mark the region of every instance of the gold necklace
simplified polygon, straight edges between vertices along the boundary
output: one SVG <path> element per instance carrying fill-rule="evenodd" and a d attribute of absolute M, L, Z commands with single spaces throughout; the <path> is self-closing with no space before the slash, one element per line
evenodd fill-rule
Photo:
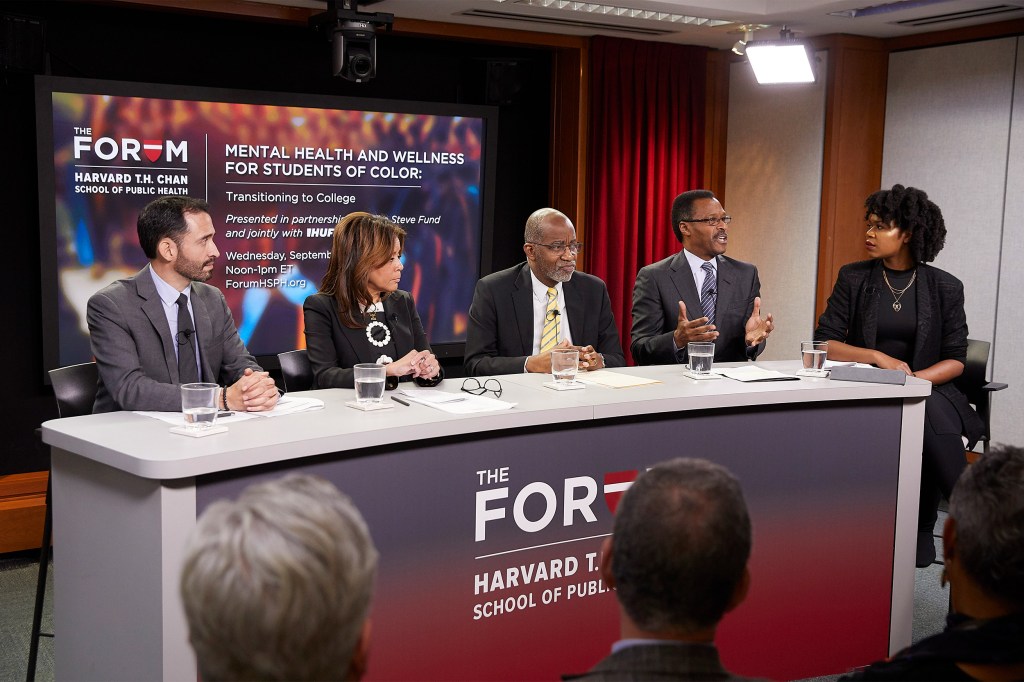
<path fill-rule="evenodd" d="M 894 302 L 892 305 L 893 310 L 898 313 L 901 309 L 900 299 L 915 282 L 917 273 L 916 267 L 910 281 L 907 286 L 902 289 L 896 290 L 890 283 L 888 279 L 887 274 L 883 268 L 883 278 L 887 286 L 894 297 Z"/>

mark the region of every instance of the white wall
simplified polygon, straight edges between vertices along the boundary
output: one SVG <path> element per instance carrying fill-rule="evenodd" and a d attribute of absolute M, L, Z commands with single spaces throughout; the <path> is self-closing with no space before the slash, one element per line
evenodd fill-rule
<path fill-rule="evenodd" d="M 1024 371 L 1011 357 L 1024 330 L 1024 312 L 1017 305 L 1024 282 L 1019 263 L 1024 247 L 1024 112 L 1024 82 L 1018 65 L 1016 103 L 1014 99 L 1014 67 L 1019 61 L 1019 38 L 1008 38 L 894 53 L 890 58 L 885 128 L 882 187 L 898 183 L 923 189 L 942 209 L 948 232 L 945 248 L 933 263 L 963 280 L 970 337 L 994 342 L 992 366 L 997 380 L 1010 382 L 1010 388 L 994 397 L 993 431 L 994 439 L 1024 445 L 1024 422 L 1016 417 L 1023 409 Z"/>
<path fill-rule="evenodd" d="M 1024 365 L 1017 357 L 1024 334 L 1024 307 L 1020 304 L 1024 296 L 1024 267 L 1021 262 L 1024 255 L 1024 38 L 1017 38 L 1017 49 L 1015 93 L 1012 113 L 1006 181 L 1005 207 L 1002 224 L 998 287 L 996 292 L 997 312 L 995 327 L 994 357 L 991 364 L 992 378 L 1009 384 L 1009 388 L 995 395 L 993 401 L 992 429 L 994 440 L 1024 446 L 1024 426 L 1021 416 L 1024 411 Z"/>
<path fill-rule="evenodd" d="M 758 86 L 747 63 L 731 64 L 730 82 L 725 210 L 733 216 L 727 255 L 757 265 L 761 282 L 762 313 L 772 312 L 776 326 L 761 359 L 798 359 L 800 341 L 811 339 L 815 323 L 814 313 L 823 162 L 826 53 L 819 53 L 817 84 Z"/>

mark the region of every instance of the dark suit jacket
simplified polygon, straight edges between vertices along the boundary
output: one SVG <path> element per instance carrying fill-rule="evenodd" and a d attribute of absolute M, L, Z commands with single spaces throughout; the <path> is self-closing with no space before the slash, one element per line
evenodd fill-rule
<path fill-rule="evenodd" d="M 631 343 L 630 349 L 634 360 L 640 365 L 671 364 L 683 361 L 685 352 L 676 357 L 673 340 L 679 314 L 678 301 L 684 301 L 689 319 L 702 317 L 699 292 L 684 254 L 681 249 L 677 254 L 645 267 L 638 272 L 633 292 Z M 745 341 L 745 324 L 753 312 L 755 298 L 761 294 L 756 266 L 721 255 L 717 257 L 718 292 L 715 313 L 715 323 L 719 336 L 715 342 L 715 361 L 726 362 L 754 359 L 764 350 L 764 342 L 748 351 Z"/>
<path fill-rule="evenodd" d="M 733 675 L 722 666 L 717 650 L 713 644 L 680 643 L 673 643 L 629 646 L 606 657 L 585 674 L 563 676 L 563 680 L 580 680 L 584 682 L 612 682 L 679 681 L 728 680 L 733 681 L 750 679 Z"/>
<path fill-rule="evenodd" d="M 909 363 L 913 371 L 925 369 L 942 360 L 951 359 L 966 363 L 968 329 L 964 307 L 963 284 L 951 274 L 926 264 L 919 264 L 916 285 L 917 320 L 918 326 L 913 355 Z M 814 338 L 821 341 L 836 340 L 858 347 L 872 349 L 877 348 L 877 315 L 879 301 L 891 296 L 882 277 L 883 267 L 879 259 L 850 263 L 841 268 L 825 311 L 819 319 Z M 932 390 L 947 397 L 959 413 L 971 447 L 984 430 L 981 420 L 970 406 L 966 398 L 953 383 L 934 385 Z"/>
<path fill-rule="evenodd" d="M 365 327 L 350 328 L 341 324 L 333 297 L 318 292 L 305 300 L 303 307 L 307 352 L 314 375 L 314 387 L 319 388 L 354 388 L 353 366 L 358 363 L 373 363 L 383 354 L 398 353 L 392 358 L 396 361 L 411 351 L 430 349 L 429 344 L 411 294 L 398 289 L 383 300 L 384 311 L 378 318 L 391 329 L 392 341 L 388 347 L 379 348 L 371 345 L 366 340 Z M 443 377 L 443 372 L 434 380 L 416 380 L 419 384 L 429 386 L 437 385 Z"/>
<path fill-rule="evenodd" d="M 522 373 L 526 359 L 532 354 L 534 329 L 533 292 L 529 265 L 524 262 L 516 266 L 484 277 L 477 283 L 469 314 L 465 359 L 466 372 L 470 376 Z M 580 346 L 591 345 L 603 356 L 606 367 L 620 367 L 624 365 L 624 357 L 611 308 L 610 299 L 604 282 L 595 276 L 577 271 L 568 282 L 563 283 L 563 295 L 573 344 Z"/>
<path fill-rule="evenodd" d="M 169 326 L 148 265 L 134 276 L 114 282 L 92 296 L 88 302 L 87 315 L 92 351 L 98 365 L 99 383 L 93 412 L 97 413 L 124 410 L 181 411 L 181 401 L 174 336 Z M 190 298 L 201 357 L 203 380 L 228 386 L 236 382 L 248 367 L 262 371 L 242 342 L 223 295 L 217 288 L 194 281 Z"/>

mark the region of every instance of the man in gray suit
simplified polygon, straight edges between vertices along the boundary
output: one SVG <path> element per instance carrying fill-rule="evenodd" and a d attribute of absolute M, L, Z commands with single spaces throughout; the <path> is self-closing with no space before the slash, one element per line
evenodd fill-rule
<path fill-rule="evenodd" d="M 741 680 L 722 667 L 713 639 L 722 616 L 743 602 L 749 587 L 748 561 L 751 549 L 751 524 L 739 483 L 725 468 L 705 460 L 680 458 L 661 463 L 641 474 L 623 496 L 617 508 L 612 536 L 603 542 L 600 569 L 603 581 L 614 590 L 620 607 L 620 640 L 613 645 L 611 654 L 584 675 L 566 677 L 590 682 L 618 680 Z"/>
<path fill-rule="evenodd" d="M 541 208 L 528 218 L 524 232 L 524 250 L 526 262 L 486 276 L 477 283 L 469 313 L 465 358 L 466 374 L 472 376 L 529 372 L 550 373 L 552 348 L 570 347 L 579 349 L 580 369 L 589 371 L 624 365 L 624 358 L 606 284 L 596 276 L 576 271 L 576 260 L 580 247 L 573 224 L 563 213 L 551 208 Z"/>
<path fill-rule="evenodd" d="M 273 409 L 279 395 L 273 380 L 263 371 L 243 345 L 221 291 L 203 283 L 210 278 L 214 262 L 219 253 L 214 243 L 214 227 L 205 201 L 179 196 L 165 196 L 150 203 L 141 211 L 137 223 L 140 245 L 151 262 L 136 275 L 113 283 L 93 295 L 88 302 L 87 315 L 92 351 L 100 371 L 94 413 L 122 410 L 181 411 L 180 384 L 195 381 L 219 382 L 223 387 L 217 397 L 218 407 L 240 411 L 259 411 Z"/>
<path fill-rule="evenodd" d="M 714 194 L 707 190 L 692 190 L 676 196 L 672 208 L 672 229 L 684 248 L 677 254 L 641 269 L 637 276 L 633 293 L 631 343 L 630 350 L 635 361 L 640 365 L 684 363 L 688 361 L 686 350 L 688 342 L 715 341 L 715 361 L 741 361 L 754 359 L 763 351 L 766 339 L 774 328 L 772 314 L 761 316 L 760 286 L 756 266 L 724 256 L 728 241 L 728 226 L 731 220 Z"/>

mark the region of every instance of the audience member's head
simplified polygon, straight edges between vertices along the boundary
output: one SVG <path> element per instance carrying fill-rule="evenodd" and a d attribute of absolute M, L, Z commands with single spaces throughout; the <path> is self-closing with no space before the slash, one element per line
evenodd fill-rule
<path fill-rule="evenodd" d="M 743 601 L 749 581 L 747 565 L 751 549 L 751 525 L 740 485 L 727 469 L 704 460 L 679 458 L 659 464 L 639 476 L 623 497 L 617 509 L 613 535 L 605 544 L 602 571 L 605 581 L 616 588 L 623 615 L 623 637 L 656 636 L 699 641 L 713 638 L 715 627 L 725 613 Z"/>
<path fill-rule="evenodd" d="M 188 543 L 180 588 L 201 678 L 206 682 L 226 680 L 333 680 L 358 679 L 364 671 L 369 628 L 367 622 L 378 556 L 363 519 L 350 500 L 328 482 L 314 476 L 293 474 L 279 480 L 257 484 L 246 489 L 236 501 L 215 502 L 202 515 Z"/>
<path fill-rule="evenodd" d="M 957 482 L 950 499 L 949 514 L 943 534 L 945 566 L 949 577 L 954 610 L 979 619 L 1024 611 L 1024 448 L 1007 446 L 993 446 L 990 451 L 966 469 Z"/>

